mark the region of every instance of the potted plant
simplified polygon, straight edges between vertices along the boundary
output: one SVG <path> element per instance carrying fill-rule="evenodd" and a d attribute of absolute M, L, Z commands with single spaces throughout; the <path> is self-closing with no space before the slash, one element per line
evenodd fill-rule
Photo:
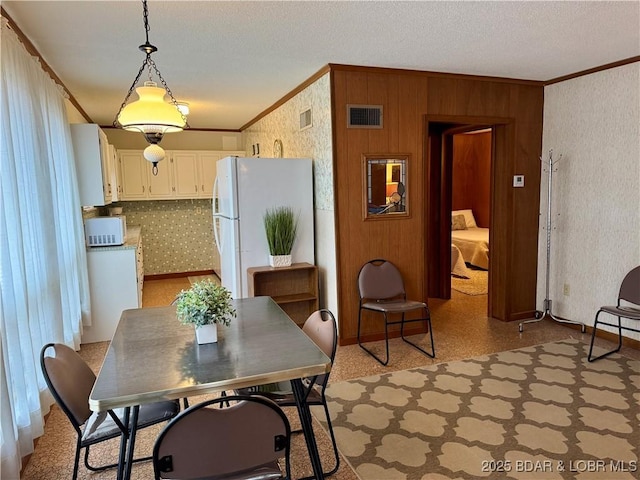
<path fill-rule="evenodd" d="M 232 317 L 236 317 L 236 312 L 232 305 L 231 293 L 224 287 L 210 280 L 204 280 L 193 284 L 189 290 L 183 290 L 177 295 L 175 303 L 178 318 L 181 324 L 194 324 L 198 344 L 217 342 L 217 324 L 229 325 Z"/>
<path fill-rule="evenodd" d="M 264 216 L 264 223 L 265 231 L 269 247 L 269 264 L 274 267 L 282 267 L 291 265 L 291 252 L 296 238 L 298 221 L 291 207 L 276 207 L 275 208 L 267 210 Z"/>

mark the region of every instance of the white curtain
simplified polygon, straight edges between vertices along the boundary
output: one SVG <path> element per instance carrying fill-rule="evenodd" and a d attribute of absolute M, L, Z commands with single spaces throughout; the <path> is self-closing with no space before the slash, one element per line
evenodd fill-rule
<path fill-rule="evenodd" d="M 82 221 L 71 140 L 63 95 L 59 88 L 43 70 L 37 60 L 30 56 L 3 17 L 1 29 L 0 227 L 1 255 L 0 285 L 1 289 L 0 306 L 1 361 L 0 370 L 1 429 L 0 434 L 2 477 L 18 479 L 22 457 L 33 451 L 33 439 L 43 434 L 43 417 L 48 411 L 52 401 L 40 371 L 39 356 L 42 346 L 48 342 L 61 342 L 78 349 L 83 320 L 89 323 L 89 294 Z"/>

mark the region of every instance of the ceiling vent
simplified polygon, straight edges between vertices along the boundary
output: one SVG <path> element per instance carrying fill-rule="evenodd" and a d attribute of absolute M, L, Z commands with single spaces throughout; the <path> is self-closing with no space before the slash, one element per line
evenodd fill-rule
<path fill-rule="evenodd" d="M 347 128 L 382 128 L 383 107 L 380 105 L 347 105 Z"/>
<path fill-rule="evenodd" d="M 312 113 L 311 108 L 309 108 L 300 113 L 300 131 L 304 130 L 311 127 L 312 125 Z"/>

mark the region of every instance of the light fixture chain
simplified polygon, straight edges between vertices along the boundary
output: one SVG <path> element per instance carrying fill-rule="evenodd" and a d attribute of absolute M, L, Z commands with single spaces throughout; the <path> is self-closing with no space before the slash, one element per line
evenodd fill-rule
<path fill-rule="evenodd" d="M 144 0 L 142 1 L 143 5 L 143 18 L 145 30 L 146 39 L 146 43 L 149 44 L 149 36 L 150 26 L 148 20 L 148 11 L 147 2 L 148 1 Z"/>
<path fill-rule="evenodd" d="M 114 127 L 118 127 L 118 119 L 127 102 L 134 91 L 138 82 L 148 63 L 151 58 L 148 54 L 145 60 L 140 68 L 138 73 L 129 89 L 129 90 L 123 101 L 117 114 L 114 120 L 113 125 Z"/>
<path fill-rule="evenodd" d="M 149 56 L 148 61 L 155 71 L 162 85 L 168 94 L 171 100 L 171 102 L 177 109 L 177 101 L 173 95 L 169 87 L 156 66 L 154 62 Z M 186 117 L 182 112 L 178 109 L 186 125 L 188 125 Z"/>

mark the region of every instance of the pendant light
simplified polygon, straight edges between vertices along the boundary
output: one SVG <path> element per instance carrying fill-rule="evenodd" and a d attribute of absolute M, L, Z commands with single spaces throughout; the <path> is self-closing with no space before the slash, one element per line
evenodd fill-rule
<path fill-rule="evenodd" d="M 152 173 L 157 176 L 157 163 L 165 157 L 165 151 L 158 145 L 166 133 L 177 132 L 189 127 L 187 121 L 184 107 L 185 103 L 179 104 L 174 97 L 151 57 L 152 53 L 156 52 L 157 48 L 149 42 L 149 28 L 147 0 L 143 0 L 143 15 L 146 39 L 145 43 L 138 48 L 147 55 L 124 100 L 113 123 L 114 127 L 130 131 L 141 132 L 150 145 L 144 150 L 144 157 L 153 164 Z M 148 74 L 148 80 L 140 87 L 135 87 L 146 67 Z M 138 100 L 127 103 L 134 91 L 139 96 Z M 158 87 L 152 76 L 154 71 L 163 87 Z M 170 101 L 164 100 L 167 95 Z"/>

